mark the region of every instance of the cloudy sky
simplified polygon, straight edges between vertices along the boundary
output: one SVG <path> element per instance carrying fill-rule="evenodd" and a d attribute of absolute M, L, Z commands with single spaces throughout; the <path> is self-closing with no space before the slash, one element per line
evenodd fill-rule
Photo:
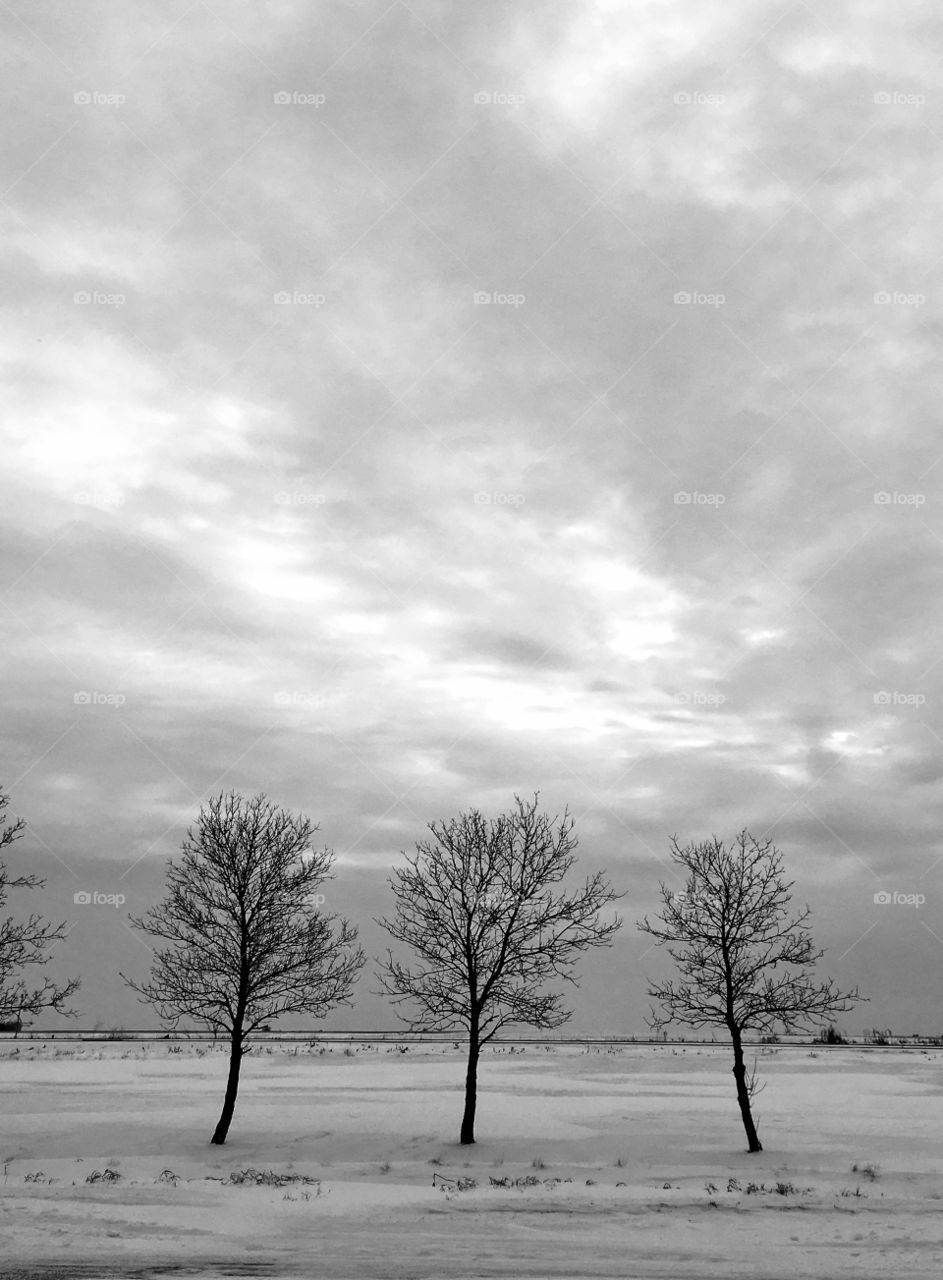
<path fill-rule="evenodd" d="M 4 446 L 0 619 L 3 629 L 2 785 L 30 828 L 8 859 L 48 879 L 31 904 L 71 925 L 55 971 L 82 974 L 81 1025 L 150 1024 L 116 970 L 144 975 L 150 957 L 125 920 L 159 899 L 165 865 L 208 796 L 231 786 L 309 814 L 338 856 L 328 904 L 359 922 L 369 953 L 384 945 L 372 918 L 389 910 L 388 869 L 434 820 L 473 806 L 497 813 L 520 791 L 575 816 L 583 871 L 607 868 L 627 923 L 613 949 L 584 963 L 574 1031 L 644 1032 L 646 976 L 664 968 L 634 925 L 668 879 L 667 843 L 750 829 L 776 839 L 834 976 L 872 998 L 843 1020 L 846 1029 L 943 1030 L 943 672 L 940 210 L 943 134 L 938 55 L 943 25 L 933 9 L 856 0 L 651 0 L 445 6 L 432 0 L 59 2 L 14 0 L 3 8 L 8 124 L 2 143 Z M 396 1025 L 365 973 L 356 1008 L 329 1025 Z M 123 907 L 74 903 L 77 892 L 123 895 Z"/>

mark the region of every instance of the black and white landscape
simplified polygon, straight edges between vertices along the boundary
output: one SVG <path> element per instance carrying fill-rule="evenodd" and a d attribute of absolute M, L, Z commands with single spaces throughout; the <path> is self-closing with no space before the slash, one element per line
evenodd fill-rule
<path fill-rule="evenodd" d="M 932 6 L 826 0 L 662 0 L 447 4 L 437 0 L 86 0 L 12 0 L 0 8 L 8 89 L 1 169 L 4 505 L 0 517 L 3 711 L 0 750 L 0 1273 L 14 1277 L 313 1276 L 923 1277 L 939 1274 L 943 917 L 943 565 L 940 264 L 943 22 Z"/>

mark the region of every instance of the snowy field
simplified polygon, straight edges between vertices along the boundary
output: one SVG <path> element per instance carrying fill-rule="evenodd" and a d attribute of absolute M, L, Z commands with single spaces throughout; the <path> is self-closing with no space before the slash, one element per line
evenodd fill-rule
<path fill-rule="evenodd" d="M 757 1101 L 764 1152 L 749 1157 L 736 1105 L 729 1051 L 692 1046 L 550 1047 L 485 1051 L 479 1073 L 478 1142 L 468 1149 L 457 1145 L 465 1061 L 453 1047 L 333 1046 L 331 1050 L 280 1044 L 256 1050 L 246 1059 L 235 1119 L 225 1148 L 208 1144 L 222 1101 L 226 1064 L 222 1047 L 155 1043 L 12 1042 L 0 1042 L 3 1186 L 0 1190 L 0 1275 L 6 1280 L 45 1277 L 304 1277 L 462 1280 L 466 1277 L 823 1277 L 939 1277 L 943 1272 L 943 1065 L 940 1050 L 766 1048 L 758 1052 L 765 1089 Z"/>

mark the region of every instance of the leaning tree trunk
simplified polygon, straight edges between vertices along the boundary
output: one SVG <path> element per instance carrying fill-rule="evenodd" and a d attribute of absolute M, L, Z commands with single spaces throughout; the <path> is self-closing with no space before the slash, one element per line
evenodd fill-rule
<path fill-rule="evenodd" d="M 749 1086 L 747 1080 L 742 1041 L 739 1028 L 734 1027 L 730 1029 L 733 1043 L 734 1057 L 733 1073 L 735 1077 L 738 1101 L 748 1142 L 749 1153 L 756 1153 L 763 1149 L 758 1137 L 752 1114 Z"/>
<path fill-rule="evenodd" d="M 233 1117 L 238 1089 L 241 1061 L 244 1054 L 241 1030 L 233 1030 L 231 1041 L 229 1069 L 225 1098 L 221 1114 L 211 1141 L 214 1145 L 221 1145 L 225 1143 L 229 1128 Z"/>
<path fill-rule="evenodd" d="M 477 1069 L 480 1050 L 478 1025 L 473 1025 L 469 1034 L 469 1050 L 465 1094 L 465 1105 L 461 1128 L 460 1143 L 464 1145 L 474 1144 L 474 1126 L 477 1096 Z"/>

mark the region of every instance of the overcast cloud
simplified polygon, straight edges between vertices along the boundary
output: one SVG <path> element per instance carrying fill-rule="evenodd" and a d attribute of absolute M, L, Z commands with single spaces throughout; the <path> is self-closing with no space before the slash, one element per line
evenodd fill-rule
<path fill-rule="evenodd" d="M 771 834 L 828 950 L 827 971 L 873 998 L 847 1017 L 847 1029 L 943 1030 L 938 976 L 943 970 L 940 209 L 943 134 L 938 62 L 943 24 L 933 9 L 872 3 L 614 3 L 269 2 L 13 3 L 3 10 L 8 126 L 2 143 L 4 455 L 0 613 L 4 634 L 3 786 L 30 829 L 8 860 L 49 880 L 31 905 L 74 924 L 56 965 L 83 974 L 82 1025 L 149 1022 L 115 975 L 149 961 L 124 921 L 160 895 L 164 865 L 209 794 L 231 786 L 310 814 L 339 858 L 329 905 L 358 921 L 371 953 L 384 944 L 370 917 L 389 910 L 388 869 L 433 820 L 475 805 L 493 814 L 538 788 L 548 809 L 575 815 L 583 870 L 607 867 L 627 923 L 614 949 L 586 961 L 574 1030 L 643 1032 L 646 972 L 659 966 L 633 922 L 653 907 L 671 836 Z M 395 1025 L 364 975 L 355 1008 L 331 1025 Z M 124 909 L 72 903 L 78 890 L 125 895 Z M 874 903 L 879 891 L 923 896 L 921 907 Z"/>

